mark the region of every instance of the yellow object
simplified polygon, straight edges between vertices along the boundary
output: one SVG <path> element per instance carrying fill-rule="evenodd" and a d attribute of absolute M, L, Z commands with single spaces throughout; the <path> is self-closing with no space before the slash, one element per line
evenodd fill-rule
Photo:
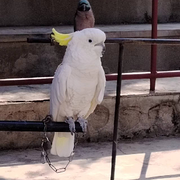
<path fill-rule="evenodd" d="M 51 34 L 52 39 L 54 39 L 58 44 L 59 42 L 59 45 L 63 46 L 67 46 L 69 42 L 72 38 L 72 33 L 70 34 L 65 34 L 59 33 L 53 28 L 52 30 L 53 34 Z"/>
<path fill-rule="evenodd" d="M 63 137 L 58 137 L 57 140 L 57 146 L 61 146 L 65 144 L 67 142 L 67 138 Z"/>

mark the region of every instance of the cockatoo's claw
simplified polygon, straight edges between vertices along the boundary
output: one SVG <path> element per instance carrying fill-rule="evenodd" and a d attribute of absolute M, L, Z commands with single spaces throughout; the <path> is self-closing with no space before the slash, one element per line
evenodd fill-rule
<path fill-rule="evenodd" d="M 49 122 L 53 121 L 53 119 L 52 115 L 48 115 L 42 120 L 46 123 L 50 123 Z"/>
<path fill-rule="evenodd" d="M 87 131 L 87 125 L 88 121 L 85 119 L 79 117 L 77 120 L 77 123 L 78 121 L 82 129 L 83 133 L 86 133 Z"/>
<path fill-rule="evenodd" d="M 73 118 L 71 117 L 69 117 L 64 121 L 69 124 L 69 129 L 71 133 L 72 136 L 75 132 L 75 123 Z"/>

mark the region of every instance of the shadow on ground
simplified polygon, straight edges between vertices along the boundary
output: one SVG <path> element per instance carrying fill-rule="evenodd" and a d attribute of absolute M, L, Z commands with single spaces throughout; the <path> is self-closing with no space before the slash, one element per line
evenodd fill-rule
<path fill-rule="evenodd" d="M 116 179 L 125 180 L 154 180 L 167 179 L 171 180 L 180 179 L 180 164 L 178 159 L 180 152 L 180 137 L 175 138 L 147 139 L 132 141 L 122 141 L 118 143 L 117 155 L 116 170 Z M 62 173 L 63 178 L 71 179 L 72 176 L 81 179 L 81 174 L 83 178 L 83 173 L 90 174 L 89 178 L 95 177 L 103 179 L 108 179 L 108 174 L 110 178 L 111 156 L 111 150 L 112 146 L 110 142 L 103 143 L 92 143 L 78 144 L 73 161 L 71 163 L 68 167 L 66 173 Z M 0 180 L 7 180 L 6 176 L 8 176 L 8 180 L 19 180 L 20 178 L 15 177 L 14 179 L 10 176 L 7 175 L 7 171 L 11 173 L 18 171 L 20 169 L 23 176 L 33 179 L 47 179 L 50 175 L 52 180 L 56 180 L 55 173 L 51 170 L 47 164 L 42 165 L 40 159 L 40 149 L 26 149 L 28 150 L 5 151 L 0 151 Z M 65 166 L 68 161 L 64 159 L 60 159 L 54 156 L 50 156 L 52 162 L 57 168 Z M 4 169 L 6 173 L 1 172 L 2 169 Z"/>

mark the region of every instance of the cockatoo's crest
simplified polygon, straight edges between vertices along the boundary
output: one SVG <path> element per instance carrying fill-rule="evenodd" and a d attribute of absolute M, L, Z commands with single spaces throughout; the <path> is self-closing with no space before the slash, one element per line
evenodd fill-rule
<path fill-rule="evenodd" d="M 98 54 L 103 52 L 105 47 L 104 43 L 106 38 L 106 36 L 104 32 L 98 29 L 94 28 L 87 28 L 80 31 L 78 31 L 68 34 L 63 34 L 58 32 L 54 29 L 52 29 L 53 34 L 51 36 L 59 45 L 64 46 L 68 46 L 68 44 L 73 44 L 74 47 L 78 47 L 77 46 L 85 51 L 93 50 L 95 53 L 97 50 Z M 100 57 L 102 57 L 101 55 Z"/>
<path fill-rule="evenodd" d="M 63 34 L 58 32 L 53 28 L 52 30 L 53 34 L 51 34 L 52 39 L 58 43 L 59 43 L 59 45 L 63 46 L 67 46 L 69 42 L 72 38 L 72 33 L 70 34 Z"/>

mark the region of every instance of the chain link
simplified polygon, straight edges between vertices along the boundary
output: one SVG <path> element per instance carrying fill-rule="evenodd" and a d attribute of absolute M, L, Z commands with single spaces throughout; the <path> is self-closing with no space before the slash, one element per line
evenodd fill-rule
<path fill-rule="evenodd" d="M 52 163 L 49 157 L 49 152 L 50 154 L 49 149 L 50 151 L 51 147 L 52 144 L 47 135 L 47 123 L 53 118 L 49 115 L 44 118 L 46 119 L 43 119 L 44 127 L 44 136 L 41 141 L 41 149 L 42 147 L 41 156 L 41 161 L 44 165 L 44 163 L 48 163 L 49 166 L 54 172 L 59 173 L 65 172 L 68 166 L 72 161 L 74 156 L 75 149 L 78 143 L 78 135 L 79 134 L 75 133 L 75 139 L 74 148 L 69 157 L 68 156 L 68 161 L 66 165 L 65 166 L 65 167 L 60 168 L 56 168 Z"/>

